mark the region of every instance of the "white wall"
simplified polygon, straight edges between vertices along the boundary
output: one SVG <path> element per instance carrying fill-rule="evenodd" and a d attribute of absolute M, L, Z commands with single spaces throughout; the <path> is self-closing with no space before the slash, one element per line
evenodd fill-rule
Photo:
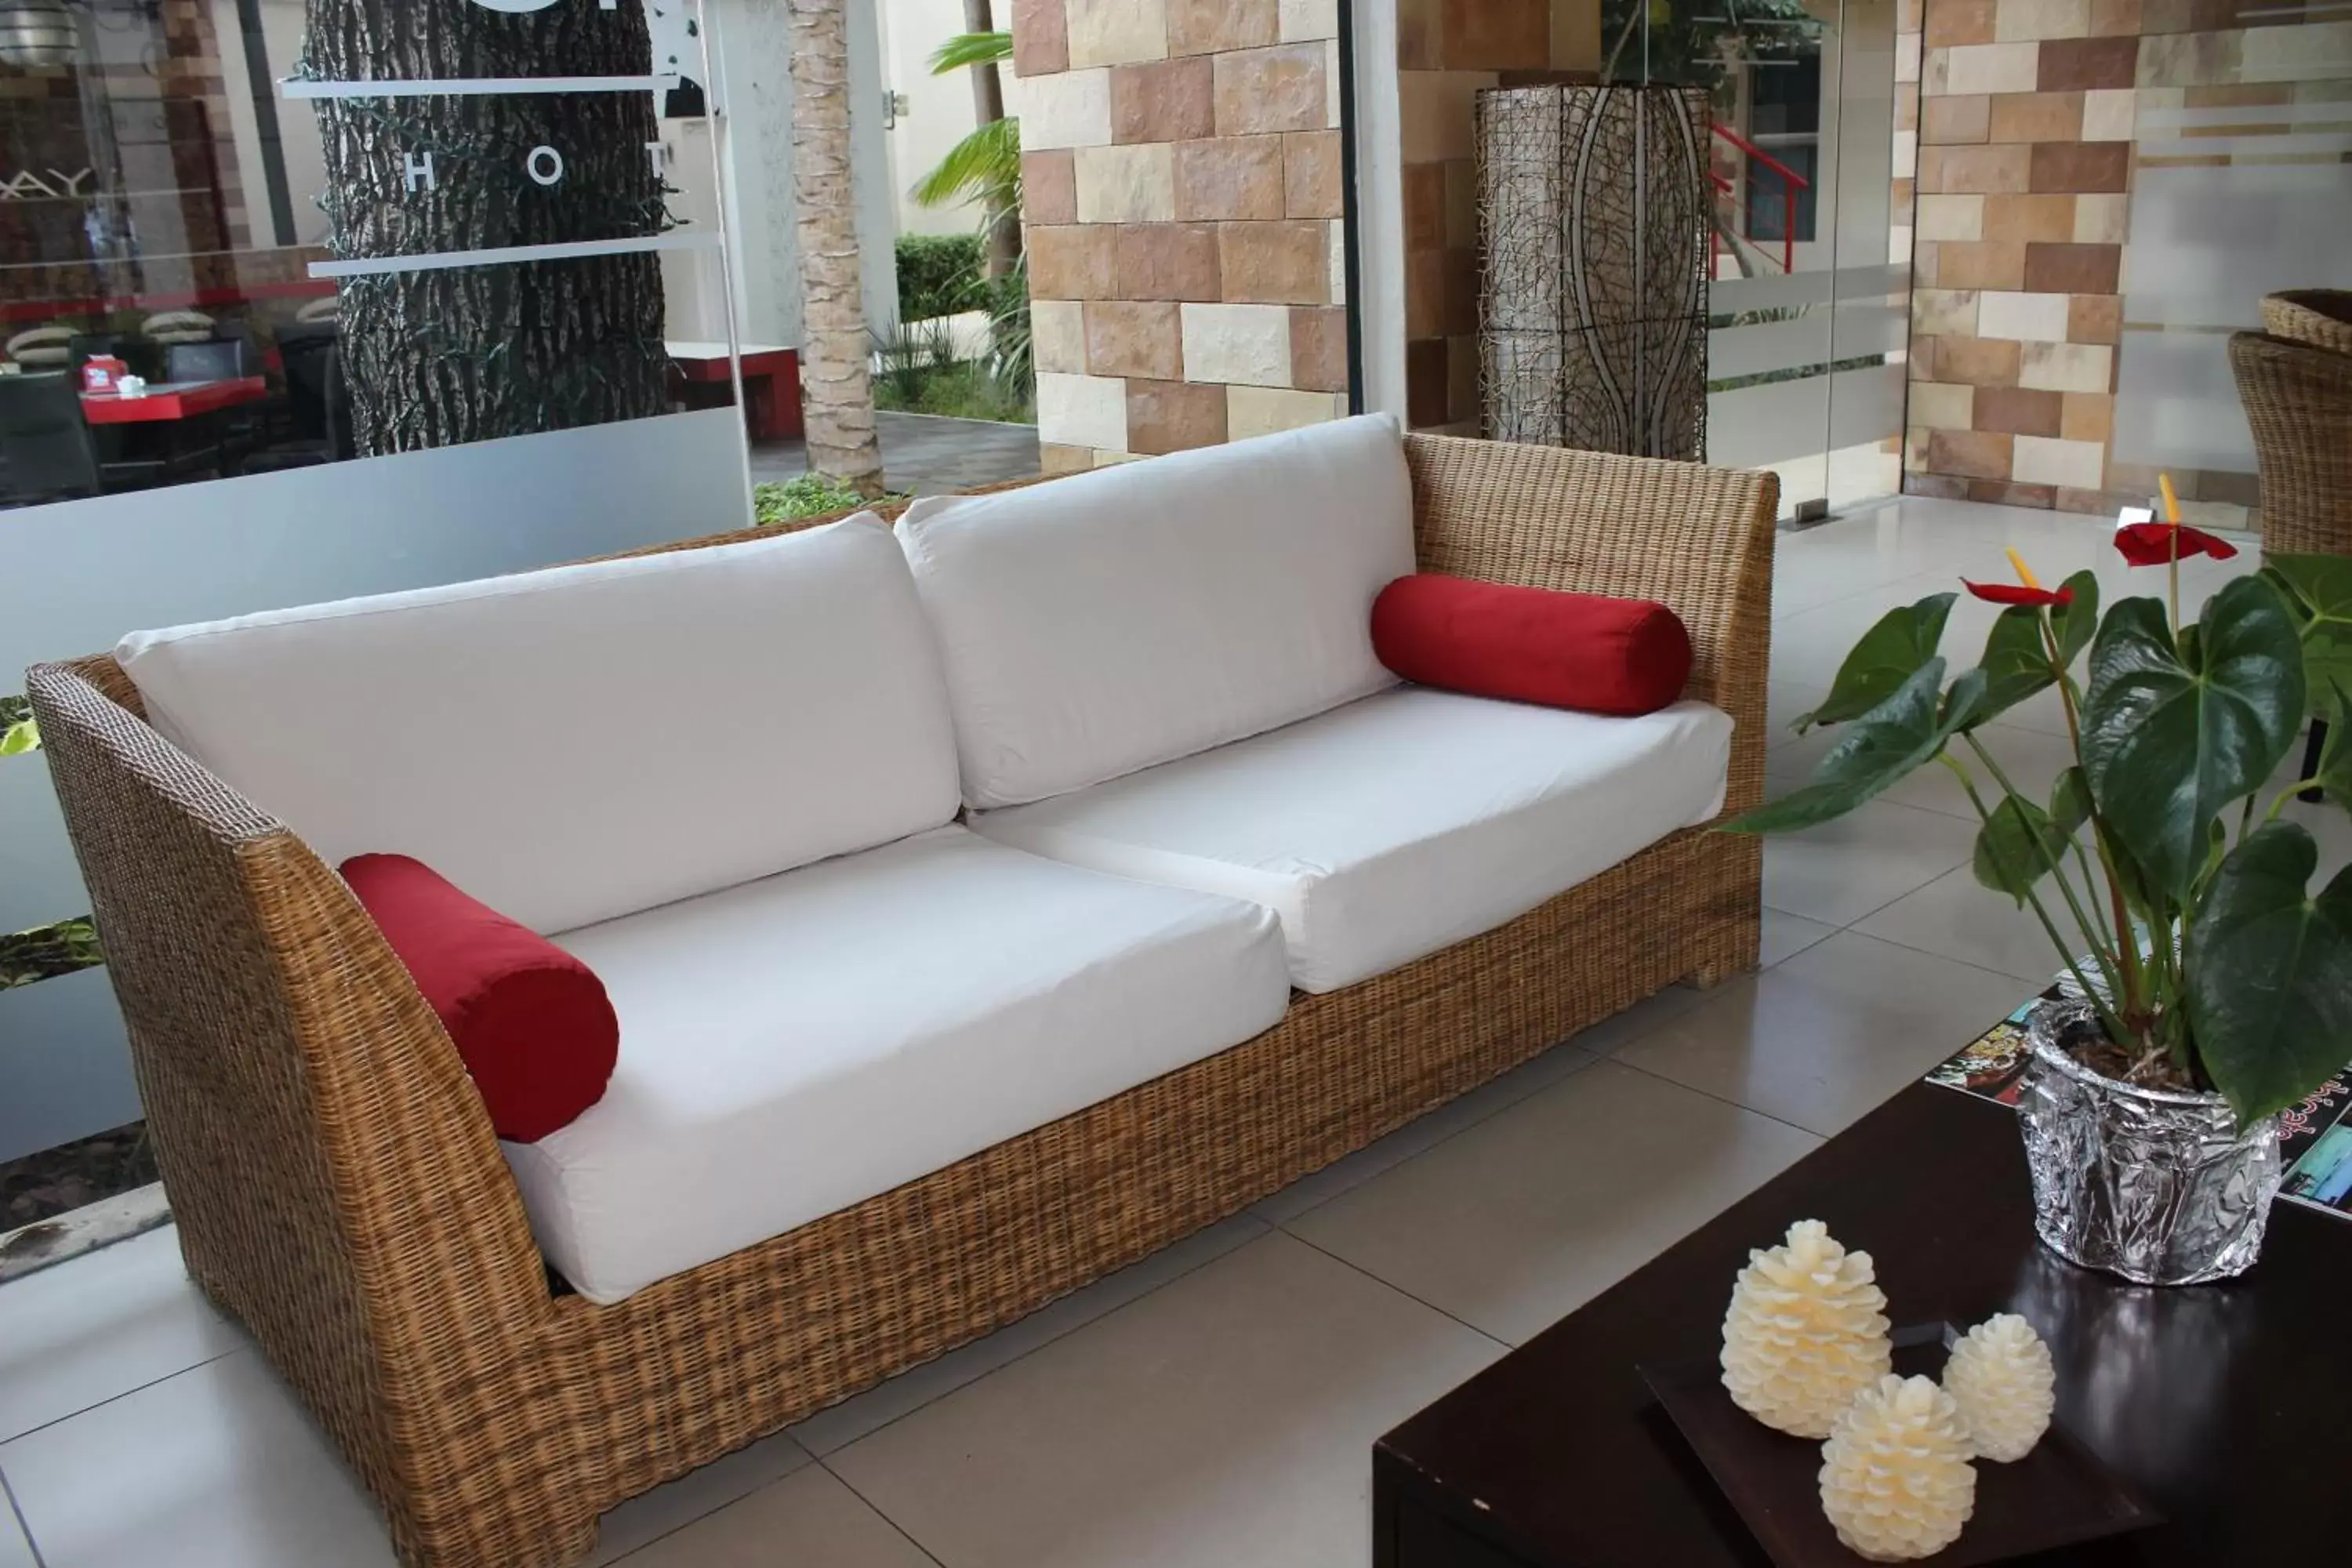
<path fill-rule="evenodd" d="M 879 0 L 878 12 L 882 39 L 882 61 L 887 88 L 904 95 L 908 106 L 887 133 L 890 175 L 898 232 L 915 234 L 970 233 L 979 226 L 983 214 L 977 205 L 932 209 L 919 205 L 908 193 L 912 185 L 978 124 L 969 70 L 934 76 L 929 62 L 930 55 L 950 37 L 966 30 L 963 0 Z M 999 0 L 994 7 L 998 27 L 1009 26 L 1011 0 Z M 1008 65 L 998 73 L 1010 88 L 1012 75 Z"/>

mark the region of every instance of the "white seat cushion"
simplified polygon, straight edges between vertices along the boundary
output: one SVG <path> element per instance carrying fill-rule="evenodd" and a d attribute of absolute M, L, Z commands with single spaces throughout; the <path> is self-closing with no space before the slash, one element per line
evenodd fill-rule
<path fill-rule="evenodd" d="M 602 977 L 621 1020 L 621 1059 L 604 1098 L 573 1123 L 533 1145 L 505 1145 L 543 1252 L 584 1297 L 611 1303 L 666 1277 L 782 1233 L 1252 1037 L 1278 1022 L 1289 999 L 1281 943 L 1273 917 L 1255 906 L 1093 874 L 1007 849 L 955 826 L 556 938 Z"/>
<path fill-rule="evenodd" d="M 366 851 L 411 854 L 494 910 L 544 933 L 614 917 L 901 837 L 951 820 L 959 806 L 953 737 L 937 653 L 900 550 L 871 516 L 770 540 L 593 563 L 136 634 L 116 650 L 159 731 L 300 836 L 331 865 Z"/>
<path fill-rule="evenodd" d="M 897 525 L 945 657 L 968 804 L 982 809 L 1044 799 L 1299 720 L 1396 683 L 1370 646 L 1370 607 L 1382 587 L 1414 570 L 1412 487 L 1396 424 L 1384 416 L 1367 416 L 1109 468 L 992 496 L 919 499 Z"/>
<path fill-rule="evenodd" d="M 1716 816 L 1726 792 L 1732 721 L 1715 707 L 1686 701 L 1643 718 L 1610 718 L 1409 688 L 1381 693 L 1304 722 L 1047 802 L 974 816 L 971 827 L 998 841 L 1077 866 L 1262 903 L 1280 914 L 1294 984 L 1307 992 L 1335 991 L 1503 924 L 1675 831 Z"/>

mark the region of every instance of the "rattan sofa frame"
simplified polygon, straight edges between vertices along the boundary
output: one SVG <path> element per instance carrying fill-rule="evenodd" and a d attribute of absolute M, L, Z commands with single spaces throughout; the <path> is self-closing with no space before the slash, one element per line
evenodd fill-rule
<path fill-rule="evenodd" d="M 421 1568 L 554 1568 L 592 1551 L 600 1511 L 1028 1312 L 1225 1216 L 1675 982 L 1717 983 L 1758 963 L 1760 856 L 1754 839 L 1685 831 L 1501 928 L 1339 993 L 1295 995 L 1286 1020 L 1263 1036 L 800 1228 L 600 1307 L 552 1286 L 482 1105 L 439 1022 L 341 879 L 290 832 L 152 731 L 121 669 L 104 655 L 32 670 L 29 688 L 96 914 L 187 1268 L 210 1298 L 246 1326 L 381 1503 L 400 1559 Z M 1489 580 L 1663 598 L 1690 625 L 1697 655 L 1692 690 L 1736 717 L 1728 810 L 1761 798 L 1775 479 L 1769 474 L 1438 437 L 1408 437 L 1422 566 Z"/>

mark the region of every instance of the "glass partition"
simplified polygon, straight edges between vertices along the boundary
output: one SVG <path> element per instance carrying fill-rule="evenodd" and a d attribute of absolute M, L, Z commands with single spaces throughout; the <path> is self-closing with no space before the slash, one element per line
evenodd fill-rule
<path fill-rule="evenodd" d="M 2261 296 L 2283 289 L 2352 287 L 2352 22 L 2342 8 L 2271 5 L 2189 17 L 2199 27 L 2143 39 L 2134 129 L 2135 149 L 2110 488 L 2149 494 L 2163 469 L 2210 521 L 2243 524 L 2259 500 L 2255 457 L 2226 352 L 2231 331 L 2262 330 Z"/>
<path fill-rule="evenodd" d="M 447 0 L 428 27 L 394 0 L 23 0 L 0 67 L 0 735 L 22 735 L 18 669 L 105 649 L 129 630 L 508 572 L 749 523 L 746 414 L 738 339 L 725 119 L 699 0 Z M 0 755 L 0 1162 L 136 1119 L 121 1031 L 41 752 Z M 431 714 L 386 714 L 430 744 Z"/>
<path fill-rule="evenodd" d="M 1717 194 L 1709 348 L 1709 461 L 1773 468 L 1781 475 L 1783 516 L 1810 516 L 1893 494 L 1900 489 L 1909 287 L 1907 227 L 1895 223 L 1895 158 L 1894 0 L 1608 0 L 1602 20 L 1604 80 L 1687 83 L 1709 89 L 1715 111 L 1712 178 Z"/>

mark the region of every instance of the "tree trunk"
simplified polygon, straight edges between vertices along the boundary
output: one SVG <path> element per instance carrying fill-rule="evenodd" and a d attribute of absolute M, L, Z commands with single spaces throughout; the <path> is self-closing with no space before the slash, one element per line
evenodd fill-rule
<path fill-rule="evenodd" d="M 1015 204 L 992 204 L 986 214 L 984 274 L 991 280 L 1004 277 L 1018 263 L 1024 242 Z M 983 61 L 971 68 L 977 125 L 984 126 L 1005 117 L 999 66 L 994 61 Z M 994 32 L 992 0 L 964 0 L 966 32 L 975 34 Z"/>
<path fill-rule="evenodd" d="M 365 456 L 644 417 L 667 411 L 663 288 L 656 255 L 635 254 L 361 276 L 341 280 L 341 331 L 356 447 Z M 666 226 L 662 179 L 648 146 L 658 133 L 650 92 L 318 100 L 328 186 L 329 250 L 341 260 L 652 236 Z M 530 14 L 493 10 L 478 0 L 308 0 L 302 75 L 330 80 L 648 74 L 651 47 L 643 9 L 565 0 Z"/>
<path fill-rule="evenodd" d="M 796 229 L 803 296 L 802 364 L 808 459 L 813 470 L 869 497 L 881 493 L 882 464 L 876 429 L 851 163 L 850 110 L 845 0 L 788 0 L 793 106 Z"/>

